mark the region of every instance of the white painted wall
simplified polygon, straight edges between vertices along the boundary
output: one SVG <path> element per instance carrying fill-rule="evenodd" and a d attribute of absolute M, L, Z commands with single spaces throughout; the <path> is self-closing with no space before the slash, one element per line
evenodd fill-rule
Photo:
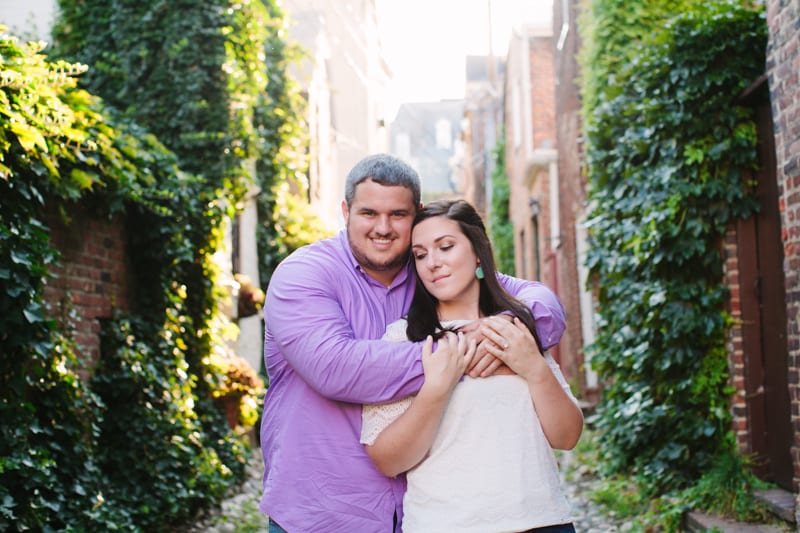
<path fill-rule="evenodd" d="M 50 32 L 56 7 L 56 0 L 0 0 L 0 24 L 6 25 L 11 33 L 23 41 L 36 40 L 42 40 L 50 43 Z"/>
<path fill-rule="evenodd" d="M 239 219 L 239 261 L 241 274 L 247 275 L 255 285 L 259 285 L 258 254 L 256 243 L 256 229 L 258 222 L 255 195 L 258 192 L 254 190 L 250 192 L 246 206 Z M 238 319 L 238 324 L 240 331 L 237 339 L 236 354 L 245 359 L 256 371 L 261 368 L 263 356 L 263 335 L 262 331 L 263 311 L 252 316 Z"/>

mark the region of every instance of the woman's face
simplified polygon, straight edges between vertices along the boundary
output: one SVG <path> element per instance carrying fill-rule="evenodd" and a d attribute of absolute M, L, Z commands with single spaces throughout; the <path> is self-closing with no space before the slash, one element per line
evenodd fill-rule
<path fill-rule="evenodd" d="M 477 305 L 480 288 L 479 282 L 475 275 L 478 259 L 469 240 L 460 229 L 458 223 L 442 216 L 425 219 L 412 229 L 412 255 L 417 273 L 424 286 L 442 305 L 458 303 Z"/>

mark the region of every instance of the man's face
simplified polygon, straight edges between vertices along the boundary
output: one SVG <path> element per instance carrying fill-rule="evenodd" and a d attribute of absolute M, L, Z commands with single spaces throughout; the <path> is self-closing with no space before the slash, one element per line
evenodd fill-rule
<path fill-rule="evenodd" d="M 356 187 L 352 204 L 349 208 L 343 201 L 342 208 L 351 249 L 357 261 L 368 274 L 383 284 L 388 286 L 407 260 L 410 243 L 411 226 L 416 212 L 411 189 L 400 186 L 384 186 L 367 179 Z"/>

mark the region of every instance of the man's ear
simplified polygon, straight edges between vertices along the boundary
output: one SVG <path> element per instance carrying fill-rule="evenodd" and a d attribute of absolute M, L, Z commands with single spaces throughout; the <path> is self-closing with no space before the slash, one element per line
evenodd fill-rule
<path fill-rule="evenodd" d="M 349 211 L 346 200 L 343 200 L 341 204 L 342 213 L 344 221 L 347 222 L 348 220 L 349 215 Z"/>
<path fill-rule="evenodd" d="M 423 204 L 424 203 L 420 202 L 418 207 L 418 211 L 422 210 L 423 208 Z"/>

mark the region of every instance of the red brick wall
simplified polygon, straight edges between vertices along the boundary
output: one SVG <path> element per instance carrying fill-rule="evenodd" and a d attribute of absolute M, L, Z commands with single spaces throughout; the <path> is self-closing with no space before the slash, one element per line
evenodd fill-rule
<path fill-rule="evenodd" d="M 113 308 L 127 309 L 129 303 L 128 270 L 125 244 L 126 240 L 123 220 L 119 217 L 110 220 L 92 215 L 80 204 L 69 206 L 68 212 L 71 219 L 67 224 L 54 212 L 47 217 L 50 230 L 50 244 L 61 253 L 60 264 L 50 266 L 49 272 L 54 276 L 46 281 L 44 296 L 52 316 L 58 318 L 62 325 L 71 328 L 81 359 L 93 365 L 99 357 L 100 318 L 110 317 Z"/>
<path fill-rule="evenodd" d="M 574 22 L 577 10 L 575 1 L 570 7 L 572 25 L 562 44 L 561 49 L 557 49 L 563 23 L 561 2 L 553 2 L 553 24 L 554 32 L 550 45 L 554 67 L 554 97 L 556 122 L 554 126 L 558 151 L 558 173 L 560 208 L 561 245 L 557 251 L 558 265 L 559 295 L 567 313 L 567 330 L 562 341 L 562 351 L 570 354 L 574 368 L 570 369 L 575 381 L 580 387 L 582 397 L 591 402 L 597 401 L 597 391 L 586 389 L 584 347 L 580 301 L 581 290 L 578 267 L 576 227 L 583 214 L 585 199 L 585 182 L 581 169 L 582 148 L 580 144 L 581 132 L 579 89 L 577 85 L 578 71 L 576 56 L 579 44 L 577 27 Z"/>
<path fill-rule="evenodd" d="M 555 91 L 552 43 L 550 35 L 533 37 L 529 39 L 530 108 L 532 124 L 532 138 L 534 151 L 542 149 L 554 149 L 556 140 L 554 95 Z M 539 279 L 552 289 L 561 297 L 563 293 L 558 275 L 558 257 L 551 238 L 554 207 L 550 202 L 551 190 L 550 167 L 544 167 L 538 170 L 534 185 L 528 194 L 540 200 L 539 231 L 538 239 L 539 245 L 541 275 Z M 565 375 L 569 378 L 574 375 L 575 366 L 572 359 L 564 349 L 564 340 L 553 351 L 554 356 L 560 363 Z M 525 161 L 526 171 L 530 171 L 529 162 Z M 523 197 L 523 201 L 527 202 L 527 198 Z"/>
<path fill-rule="evenodd" d="M 582 186 L 571 189 L 572 182 L 562 182 L 561 163 L 562 154 L 558 138 L 558 129 L 565 120 L 574 126 L 578 111 L 577 96 L 573 91 L 574 104 L 571 116 L 557 115 L 557 101 L 563 97 L 563 88 L 555 78 L 556 63 L 554 38 L 551 31 L 533 31 L 531 36 L 518 36 L 526 45 L 517 40 L 513 41 L 507 64 L 506 105 L 507 170 L 511 186 L 511 217 L 514 223 L 517 267 L 517 275 L 542 281 L 556 292 L 564 305 L 567 316 L 567 328 L 558 346 L 552 350 L 566 377 L 575 387 L 575 391 L 582 394 L 583 380 L 582 365 L 583 361 L 580 310 L 575 248 L 573 204 L 583 201 L 573 195 L 582 191 Z M 519 146 L 515 146 L 512 140 L 513 100 L 511 85 L 515 83 L 529 91 L 530 109 L 524 105 L 518 110 L 524 117 L 519 119 L 523 128 L 528 127 Z M 551 204 L 551 168 L 549 163 L 539 160 L 550 152 L 554 158 L 553 163 L 557 168 L 558 206 Z M 538 227 L 534 228 L 529 200 L 539 201 Z M 557 207 L 558 211 L 559 238 L 553 240 L 551 223 Z M 526 146 L 526 138 L 531 138 L 532 154 Z M 575 180 L 580 181 L 580 174 L 576 171 Z M 526 61 L 527 73 L 522 67 Z M 529 112 L 530 122 L 525 121 Z"/>
<path fill-rule="evenodd" d="M 556 112 L 554 99 L 555 85 L 553 78 L 553 53 L 549 35 L 528 38 L 530 86 L 531 122 L 534 151 L 544 148 L 555 148 L 555 116 Z M 531 181 L 534 185 L 530 188 L 529 196 L 539 199 L 541 211 L 539 215 L 539 250 L 541 273 L 540 280 L 558 293 L 558 266 L 551 239 L 554 206 L 550 205 L 550 167 L 541 167 L 536 170 L 537 176 Z M 553 354 L 563 365 L 564 359 L 559 347 Z M 526 172 L 531 172 L 529 162 L 525 160 Z M 563 368 L 565 374 L 570 375 L 569 368 Z M 523 200 L 527 205 L 527 198 L 523 196 Z"/>
<path fill-rule="evenodd" d="M 550 36 L 530 39 L 530 48 L 531 98 L 533 129 L 533 149 L 544 148 L 555 148 L 556 137 L 555 118 L 555 94 L 553 47 Z"/>
<path fill-rule="evenodd" d="M 725 277 L 725 283 L 730 292 L 728 304 L 728 310 L 733 320 L 733 325 L 728 331 L 726 341 L 726 350 L 728 354 L 730 374 L 730 383 L 736 389 L 731 399 L 732 424 L 738 448 L 742 453 L 747 454 L 752 452 L 751 446 L 749 420 L 745 395 L 747 390 L 746 385 L 744 352 L 743 347 L 743 333 L 741 325 L 742 317 L 742 307 L 740 295 L 740 285 L 737 237 L 736 230 L 732 227 L 726 233 L 723 245 Z"/>
<path fill-rule="evenodd" d="M 767 4 L 767 21 L 769 32 L 767 56 L 767 69 L 774 122 L 776 162 L 784 251 L 784 267 L 787 304 L 787 337 L 791 417 L 794 434 L 792 453 L 795 492 L 800 490 L 800 323 L 800 232 L 800 33 L 797 28 L 800 17 L 800 5 L 796 2 L 769 0 Z M 797 511 L 800 515 L 800 504 Z"/>

